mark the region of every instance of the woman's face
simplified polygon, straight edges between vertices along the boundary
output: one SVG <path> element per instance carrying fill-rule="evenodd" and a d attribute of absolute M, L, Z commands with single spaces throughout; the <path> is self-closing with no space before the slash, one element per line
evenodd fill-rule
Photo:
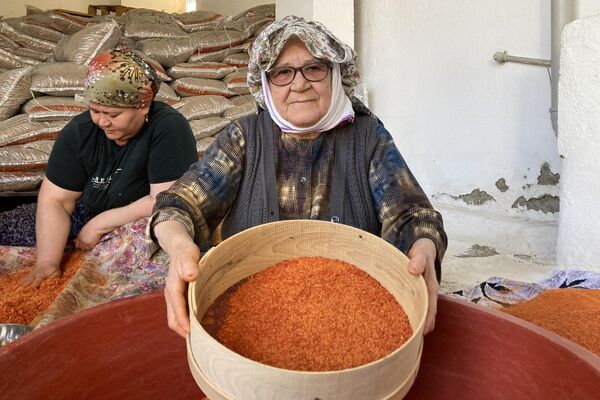
<path fill-rule="evenodd" d="M 92 121 L 103 130 L 107 138 L 114 141 L 121 146 L 125 144 L 140 131 L 145 122 L 145 118 L 149 111 L 149 107 L 141 108 L 133 108 L 111 107 L 95 103 L 91 103 L 89 106 Z"/>
<path fill-rule="evenodd" d="M 298 127 L 308 127 L 319 121 L 327 112 L 330 106 L 332 90 L 331 75 L 330 71 L 324 80 L 317 82 L 311 82 L 305 79 L 301 72 L 297 71 L 294 80 L 286 86 L 276 86 L 269 82 L 269 87 L 275 108 L 284 119 Z M 303 43 L 298 38 L 291 38 L 284 46 L 281 53 L 271 68 L 284 67 L 301 67 L 311 63 L 322 61 L 311 54 Z"/>

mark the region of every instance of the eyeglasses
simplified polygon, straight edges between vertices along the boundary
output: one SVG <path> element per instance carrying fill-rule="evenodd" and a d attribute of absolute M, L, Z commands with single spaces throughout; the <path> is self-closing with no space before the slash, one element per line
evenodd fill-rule
<path fill-rule="evenodd" d="M 267 79 L 274 85 L 279 86 L 285 86 L 291 83 L 295 78 L 297 72 L 300 71 L 302 75 L 307 81 L 314 82 L 318 82 L 323 80 L 327 77 L 331 64 L 327 62 L 314 62 L 297 68 L 291 67 L 282 67 L 274 68 L 266 72 Z"/>

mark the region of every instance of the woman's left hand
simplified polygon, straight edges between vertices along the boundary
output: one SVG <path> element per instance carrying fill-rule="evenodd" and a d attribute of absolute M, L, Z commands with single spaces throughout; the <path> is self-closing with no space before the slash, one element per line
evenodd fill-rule
<path fill-rule="evenodd" d="M 408 253 L 409 260 L 408 267 L 409 272 L 415 275 L 423 275 L 427 287 L 428 297 L 428 307 L 423 334 L 425 335 L 434 329 L 437 310 L 437 303 L 439 287 L 435 271 L 435 262 L 437 251 L 433 241 L 426 238 L 421 238 L 416 241 L 410 249 Z"/>

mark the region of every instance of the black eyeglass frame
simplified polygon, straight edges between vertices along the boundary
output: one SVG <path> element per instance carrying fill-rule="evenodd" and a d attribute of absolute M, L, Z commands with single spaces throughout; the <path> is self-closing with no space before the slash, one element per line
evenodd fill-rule
<path fill-rule="evenodd" d="M 300 67 L 277 67 L 266 71 L 266 76 L 269 82 L 274 85 L 282 87 L 291 84 L 294 80 L 298 71 L 299 71 L 306 80 L 310 82 L 318 82 L 322 81 L 327 78 L 328 75 L 333 66 L 331 62 L 325 61 L 317 61 L 304 65 Z M 327 68 L 327 72 L 322 79 L 315 80 L 309 79 L 304 72 L 304 68 L 315 65 L 317 64 L 324 64 Z M 271 72 L 277 70 L 283 70 L 286 69 L 293 70 L 293 74 L 291 80 L 284 84 L 278 84 L 272 81 L 271 76 Z"/>

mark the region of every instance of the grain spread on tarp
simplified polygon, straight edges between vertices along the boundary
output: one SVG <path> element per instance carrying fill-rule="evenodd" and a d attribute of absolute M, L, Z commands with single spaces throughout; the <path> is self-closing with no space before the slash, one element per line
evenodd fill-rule
<path fill-rule="evenodd" d="M 394 351 L 411 337 L 412 331 L 407 315 L 391 293 L 364 271 L 346 262 L 322 257 L 302 257 L 283 261 L 253 275 L 233 286 L 216 300 L 210 307 L 202 320 L 202 324 L 209 333 L 225 346 L 243 356 L 262 363 L 286 369 L 308 371 L 331 371 L 356 367 L 379 359 Z"/>
<path fill-rule="evenodd" d="M 66 285 L 82 263 L 80 261 L 84 253 L 79 251 L 66 253 L 61 263 L 63 273 L 61 277 L 56 279 L 47 279 L 41 282 L 39 288 L 25 287 L 21 287 L 18 282 L 32 270 L 29 268 L 17 273 L 9 274 L 4 275 L 0 274 L 0 322 L 5 323 L 9 323 L 30 324 L 38 316 L 47 309 Z"/>

